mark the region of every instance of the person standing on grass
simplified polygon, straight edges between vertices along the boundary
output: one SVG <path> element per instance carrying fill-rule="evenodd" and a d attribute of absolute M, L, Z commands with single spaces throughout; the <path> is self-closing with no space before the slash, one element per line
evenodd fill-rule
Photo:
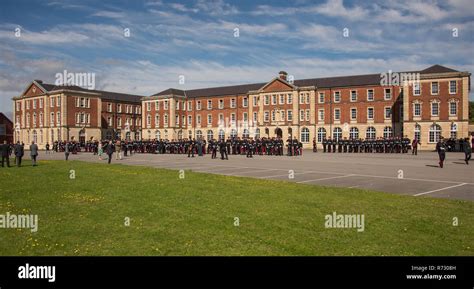
<path fill-rule="evenodd" d="M 65 159 L 67 162 L 70 154 L 70 147 L 68 142 L 66 142 L 64 147 Z"/>
<path fill-rule="evenodd" d="M 48 142 L 45 147 L 46 149 L 46 154 L 49 154 L 50 152 L 50 146 Z"/>
<path fill-rule="evenodd" d="M 4 166 L 4 162 L 6 159 L 7 167 L 10 167 L 9 154 L 10 150 L 10 146 L 7 142 L 5 139 L 4 144 L 0 145 L 0 151 L 2 160 L 1 163 L 3 168 Z"/>
<path fill-rule="evenodd" d="M 436 148 L 437 153 L 438 151 L 439 159 L 439 164 L 440 168 L 443 168 L 444 161 L 446 156 L 446 150 L 447 150 L 445 142 L 443 137 L 441 137 L 437 143 Z"/>
<path fill-rule="evenodd" d="M 19 141 L 18 141 L 14 148 L 15 160 L 17 166 L 20 167 L 21 165 L 21 161 L 24 154 L 24 148 L 20 143 Z"/>
<path fill-rule="evenodd" d="M 33 141 L 32 142 L 29 149 L 30 149 L 30 154 L 32 162 L 32 165 L 35 166 L 37 165 L 36 161 L 38 154 L 38 148 L 37 144 Z"/>
<path fill-rule="evenodd" d="M 108 164 L 112 163 L 111 162 L 112 156 L 115 150 L 115 146 L 113 145 L 112 141 L 108 141 L 110 142 L 108 143 L 105 150 L 108 156 Z"/>
<path fill-rule="evenodd" d="M 468 165 L 471 158 L 472 150 L 471 144 L 469 142 L 469 138 L 466 138 L 464 144 L 464 148 L 463 148 L 465 155 L 465 163 Z"/>

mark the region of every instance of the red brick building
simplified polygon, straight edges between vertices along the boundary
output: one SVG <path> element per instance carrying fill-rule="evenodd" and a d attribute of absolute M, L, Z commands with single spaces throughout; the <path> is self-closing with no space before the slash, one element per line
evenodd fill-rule
<path fill-rule="evenodd" d="M 4 114 L 0 112 L 0 145 L 1 143 L 2 145 L 5 140 L 9 143 L 13 143 L 13 122 L 7 117 Z"/>
<path fill-rule="evenodd" d="M 42 149 L 46 143 L 51 143 L 55 141 L 74 140 L 83 142 L 88 140 L 111 139 L 118 137 L 125 139 L 141 139 L 141 100 L 142 96 L 95 90 L 90 90 L 75 86 L 59 86 L 44 83 L 38 79 L 29 84 L 21 95 L 13 98 L 13 104 L 15 133 L 15 141 L 21 141 L 27 144 L 34 140 Z"/>
<path fill-rule="evenodd" d="M 432 149 L 440 137 L 466 137 L 468 133 L 468 101 L 470 86 L 470 73 L 457 71 L 437 64 L 423 70 L 404 73 L 417 76 L 417 80 L 413 82 L 401 79 L 394 83 L 384 83 L 382 74 L 361 75 L 297 80 L 292 81 L 283 70 L 278 76 L 266 83 L 260 83 L 189 90 L 168 89 L 151 96 L 142 98 L 142 133 L 144 139 L 214 138 L 231 136 L 246 137 L 267 137 L 280 136 L 285 139 L 290 136 L 297 136 L 307 148 L 315 137 L 319 146 L 324 138 L 373 138 L 399 136 L 406 136 L 412 139 L 416 137 L 421 140 L 421 148 Z"/>

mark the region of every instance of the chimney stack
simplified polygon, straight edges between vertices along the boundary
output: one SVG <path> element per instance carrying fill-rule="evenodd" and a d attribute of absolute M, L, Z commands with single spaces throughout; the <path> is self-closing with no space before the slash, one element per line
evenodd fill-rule
<path fill-rule="evenodd" d="M 280 71 L 279 74 L 279 78 L 285 81 L 287 81 L 287 72 L 283 71 Z"/>

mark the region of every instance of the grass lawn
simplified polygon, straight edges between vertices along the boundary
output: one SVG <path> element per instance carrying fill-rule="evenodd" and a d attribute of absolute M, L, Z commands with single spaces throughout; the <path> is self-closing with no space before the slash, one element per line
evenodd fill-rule
<path fill-rule="evenodd" d="M 0 214 L 37 214 L 39 218 L 38 232 L 34 233 L 29 229 L 0 228 L 0 255 L 470 255 L 474 255 L 474 202 L 394 195 L 366 190 L 322 187 L 279 181 L 215 175 L 185 171 L 185 179 L 179 179 L 179 171 L 113 164 L 97 164 L 75 161 L 40 161 L 39 167 L 31 167 L 28 160 L 22 168 L 0 169 Z M 359 232 L 355 229 L 325 229 L 325 215 L 335 212 L 339 214 L 365 214 L 365 231 Z M 459 226 L 453 226 L 453 216 L 459 219 Z M 75 170 L 76 179 L 70 179 L 70 170 Z M 240 225 L 234 226 L 235 217 L 239 217 Z M 126 217 L 130 218 L 130 226 L 124 225 Z"/>

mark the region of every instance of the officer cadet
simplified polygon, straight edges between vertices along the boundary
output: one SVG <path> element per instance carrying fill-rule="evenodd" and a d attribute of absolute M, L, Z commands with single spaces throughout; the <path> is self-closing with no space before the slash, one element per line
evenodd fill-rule
<path fill-rule="evenodd" d="M 247 151 L 246 156 L 248 158 L 253 158 L 253 153 L 254 145 L 253 140 L 250 140 L 246 139 L 246 153 Z"/>
<path fill-rule="evenodd" d="M 471 159 L 472 149 L 471 144 L 469 142 L 469 138 L 465 138 L 463 146 L 463 150 L 465 154 L 465 162 L 468 166 L 469 164 L 469 160 Z"/>
<path fill-rule="evenodd" d="M 336 148 L 338 140 L 336 138 L 332 138 L 332 142 L 331 140 L 332 146 L 332 152 L 334 153 L 336 152 Z"/>
<path fill-rule="evenodd" d="M 412 143 L 412 155 L 417 155 L 418 145 L 421 144 L 417 138 L 415 137 Z"/>
<path fill-rule="evenodd" d="M 410 145 L 411 141 L 410 140 L 406 135 L 403 140 L 404 142 L 404 153 L 408 153 L 408 150 L 410 149 Z"/>
<path fill-rule="evenodd" d="M 346 153 L 347 153 L 348 149 L 348 141 L 346 137 L 344 137 L 343 141 L 342 139 L 343 152 Z"/>
<path fill-rule="evenodd" d="M 322 141 L 323 148 L 323 152 L 326 153 L 327 141 L 326 137 L 324 137 Z"/>
<path fill-rule="evenodd" d="M 287 143 L 287 154 L 288 156 L 292 156 L 293 152 L 292 149 L 293 151 L 292 143 L 293 143 L 291 138 L 289 137 L 288 136 Z"/>
<path fill-rule="evenodd" d="M 439 164 L 440 168 L 443 168 L 444 161 L 446 156 L 446 152 L 447 148 L 443 137 L 441 137 L 437 143 L 436 148 L 439 158 Z"/>
<path fill-rule="evenodd" d="M 301 154 L 300 151 L 299 142 L 297 138 L 296 139 L 296 135 L 292 141 L 293 155 L 296 156 L 297 156 Z"/>
<path fill-rule="evenodd" d="M 228 148 L 227 146 L 229 139 L 226 141 L 225 141 L 222 139 L 221 139 L 218 144 L 220 153 L 221 155 L 221 160 L 225 160 L 224 159 L 228 160 Z M 224 157 L 225 155 L 225 159 Z"/>
<path fill-rule="evenodd" d="M 188 143 L 188 159 L 190 156 L 194 157 L 195 141 L 194 137 L 192 140 L 191 137 Z"/>
<path fill-rule="evenodd" d="M 217 147 L 218 145 L 216 141 L 217 140 L 211 139 L 209 142 L 209 148 L 211 149 L 212 155 L 211 153 L 211 158 L 214 159 L 216 158 L 217 151 Z"/>
<path fill-rule="evenodd" d="M 328 149 L 328 153 L 331 153 L 332 152 L 331 148 L 332 150 L 332 139 L 330 138 L 328 138 L 326 142 Z"/>
<path fill-rule="evenodd" d="M 317 145 L 316 138 L 313 138 L 313 152 L 317 152 Z"/>

